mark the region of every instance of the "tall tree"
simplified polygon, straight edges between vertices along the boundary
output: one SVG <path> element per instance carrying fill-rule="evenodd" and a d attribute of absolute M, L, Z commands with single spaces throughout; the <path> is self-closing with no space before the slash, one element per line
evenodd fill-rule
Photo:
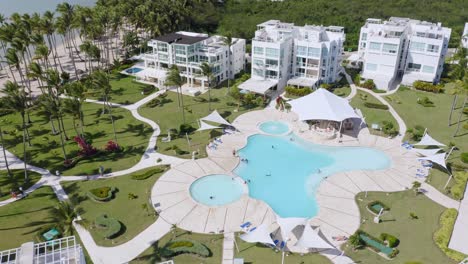
<path fill-rule="evenodd" d="M 232 35 L 229 31 L 223 39 L 223 40 L 224 45 L 226 45 L 228 49 L 228 61 L 227 72 L 228 88 L 227 92 L 229 95 L 230 89 L 230 79 L 232 78 L 231 73 L 232 64 L 231 59 L 231 48 L 234 43 L 233 40 Z"/>
<path fill-rule="evenodd" d="M 211 100 L 212 102 L 211 95 L 211 81 L 213 77 L 213 74 L 212 65 L 208 64 L 207 62 L 203 62 L 200 67 L 203 75 L 207 78 L 208 91 L 209 99 L 209 111 L 211 111 Z"/>
<path fill-rule="evenodd" d="M 114 119 L 112 113 L 112 106 L 109 101 L 109 97 L 111 92 L 112 92 L 112 88 L 109 81 L 108 75 L 104 72 L 100 70 L 93 72 L 92 76 L 91 74 L 92 85 L 95 90 L 99 91 L 101 95 L 104 99 L 104 110 L 108 112 L 112 125 L 113 130 L 114 142 L 118 143 L 117 142 L 117 139 L 115 126 Z"/>
<path fill-rule="evenodd" d="M 183 124 L 185 124 L 185 113 L 183 100 L 183 96 L 181 93 L 181 88 L 184 83 L 184 81 L 180 74 L 178 67 L 175 65 L 173 65 L 170 70 L 167 74 L 165 84 L 167 86 L 176 86 L 177 90 L 178 101 L 179 109 L 182 109 L 182 112 Z"/>

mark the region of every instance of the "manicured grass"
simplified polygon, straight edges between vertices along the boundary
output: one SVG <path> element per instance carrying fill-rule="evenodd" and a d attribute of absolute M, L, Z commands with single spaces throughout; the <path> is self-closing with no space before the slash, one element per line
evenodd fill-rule
<path fill-rule="evenodd" d="M 0 250 L 6 250 L 12 248 L 20 247 L 23 242 L 35 241 L 36 233 L 44 226 L 52 223 L 50 210 L 59 203 L 53 191 L 50 187 L 41 187 L 23 199 L 4 206 L 0 207 Z"/>
<path fill-rule="evenodd" d="M 125 105 L 132 104 L 140 100 L 149 95 L 149 94 L 143 96 L 142 92 L 144 88 L 150 85 L 140 83 L 135 81 L 135 77 L 131 76 L 123 75 L 119 73 L 114 73 L 110 75 L 110 82 L 112 89 L 110 96 L 109 101 L 115 103 L 123 104 Z M 89 99 L 99 99 L 100 95 L 98 94 L 90 94 Z"/>
<path fill-rule="evenodd" d="M 188 254 L 184 254 L 171 258 L 176 263 L 191 263 L 214 264 L 218 264 L 222 262 L 222 253 L 223 235 L 211 235 L 194 233 L 190 233 L 184 230 L 175 229 L 164 236 L 152 246 L 143 252 L 134 260 L 130 262 L 131 264 L 156 263 L 164 260 L 159 255 L 159 249 L 174 239 L 181 240 L 185 239 L 198 241 L 208 247 L 212 254 L 209 258 L 204 258 Z"/>
<path fill-rule="evenodd" d="M 425 263 L 456 263 L 450 259 L 438 248 L 433 239 L 434 232 L 439 229 L 439 218 L 445 208 L 437 204 L 423 195 L 416 195 L 413 190 L 393 193 L 373 192 L 368 192 L 367 198 L 363 192 L 356 196 L 356 200 L 360 210 L 361 218 L 366 220 L 361 224 L 360 229 L 375 237 L 379 237 L 381 233 L 387 233 L 396 236 L 400 241 L 398 248 L 400 252 L 390 263 L 406 263 L 411 261 Z M 384 258 L 369 250 L 365 249 L 354 251 L 349 247 L 344 246 L 346 253 L 355 261 L 362 263 L 383 263 L 387 261 Z M 366 209 L 367 204 L 375 200 L 381 201 L 392 209 L 381 216 L 382 223 L 377 224 L 373 222 L 374 215 Z M 419 219 L 411 220 L 409 216 L 411 212 L 415 213 Z"/>
<path fill-rule="evenodd" d="M 128 168 L 137 163 L 146 148 L 152 129 L 147 125 L 135 119 L 128 110 L 120 108 L 113 108 L 112 112 L 114 117 L 118 143 L 124 150 L 123 152 L 110 154 L 105 153 L 79 161 L 73 168 L 65 169 L 63 165 L 64 158 L 62 153 L 60 136 L 51 134 L 51 124 L 35 111 L 30 114 L 32 123 L 29 127 L 32 146 L 27 148 L 28 155 L 27 162 L 33 165 L 47 169 L 54 173 L 57 169 L 65 175 L 97 174 L 100 164 L 108 171 L 116 171 Z M 102 150 L 108 141 L 113 140 L 113 131 L 110 119 L 107 114 L 101 115 L 102 106 L 97 104 L 85 103 L 83 107 L 85 127 L 85 138 L 92 141 L 92 146 Z M 20 158 L 23 159 L 23 148 L 22 139 L 21 118 L 19 114 L 11 114 L 0 118 L 7 149 Z M 79 127 L 73 128 L 71 116 L 64 116 L 64 125 L 69 139 L 65 145 L 68 159 L 77 157 L 79 148 L 72 138 L 78 134 Z M 57 121 L 54 126 L 58 127 Z"/>
<path fill-rule="evenodd" d="M 398 124 L 388 110 L 377 109 L 373 108 L 369 108 L 364 105 L 365 102 L 381 104 L 375 97 L 368 93 L 362 91 L 358 91 L 356 95 L 353 98 L 350 103 L 354 108 L 360 109 L 365 118 L 367 124 L 371 133 L 377 135 L 382 136 L 386 135 L 381 131 L 372 129 L 371 126 L 373 124 L 378 124 L 381 128 L 383 125 L 383 121 L 389 121 L 393 123 L 395 130 L 399 130 Z"/>
<path fill-rule="evenodd" d="M 206 157 L 206 146 L 212 138 L 222 135 L 222 129 L 216 129 L 190 133 L 188 137 L 190 141 L 190 147 L 185 134 L 179 136 L 172 134 L 172 141 L 168 143 L 160 142 L 161 138 L 165 136 L 168 129 L 176 129 L 179 131 L 180 126 L 183 122 L 182 115 L 182 109 L 178 107 L 177 93 L 170 91 L 165 99 L 162 99 L 163 103 L 158 106 L 151 108 L 146 105 L 139 109 L 140 114 L 156 122 L 160 127 L 162 134 L 158 139 L 157 147 L 157 151 L 164 154 L 176 156 L 175 150 L 167 149 L 175 145 L 187 153 L 178 157 L 190 159 L 193 151 L 198 151 L 199 155 L 196 157 Z M 227 87 L 211 89 L 212 104 L 211 102 L 211 111 L 209 110 L 208 93 L 196 97 L 188 96 L 183 96 L 185 108 L 185 113 L 186 123 L 190 125 L 195 129 L 199 129 L 198 119 L 211 113 L 215 109 L 231 123 L 239 115 L 251 110 L 257 110 L 261 108 L 255 108 L 251 109 L 242 107 L 236 113 L 237 104 L 231 97 L 227 95 Z M 199 102 L 203 99 L 207 101 Z"/>
<path fill-rule="evenodd" d="M 11 170 L 14 177 L 10 178 L 6 170 L 2 170 L 0 173 L 0 201 L 8 199 L 11 197 L 10 193 L 13 188 L 16 191 L 20 186 L 25 191 L 30 187 L 36 183 L 41 177 L 41 175 L 35 172 L 29 171 L 28 172 L 29 181 L 25 182 L 24 174 L 24 170 Z"/>
<path fill-rule="evenodd" d="M 343 86 L 345 87 L 335 88 L 333 91 L 334 94 L 339 95 L 339 96 L 344 98 L 348 96 L 351 92 L 351 88 L 348 86 Z"/>
<path fill-rule="evenodd" d="M 260 264 L 267 263 L 281 263 L 281 252 L 276 252 L 272 249 L 264 246 L 260 244 L 259 245 L 245 242 L 239 238 L 237 233 L 236 235 L 236 241 L 239 248 L 239 252 L 235 251 L 235 258 L 244 258 L 244 263 Z M 316 253 L 306 254 L 302 256 L 300 254 L 292 253 L 288 253 L 288 256 L 285 256 L 284 262 L 294 264 L 307 263 L 322 264 L 326 264 L 333 263 L 328 259 L 321 255 Z"/>
<path fill-rule="evenodd" d="M 76 206 L 85 210 L 81 215 L 91 227 L 98 215 L 105 214 L 120 221 L 123 227 L 121 235 L 111 240 L 107 240 L 102 237 L 100 230 L 93 228 L 89 230 L 98 245 L 107 246 L 114 246 L 125 242 L 133 238 L 156 220 L 155 214 L 152 206 L 149 202 L 151 188 L 162 173 L 158 173 L 144 180 L 135 180 L 131 179 L 132 174 L 107 179 L 88 181 L 64 182 L 62 184 L 65 190 L 70 197 L 75 197 L 79 204 Z M 86 194 L 89 190 L 105 186 L 114 187 L 118 190 L 115 194 L 114 198 L 106 202 L 96 202 L 86 197 Z M 136 195 L 136 199 L 129 199 L 129 193 Z M 155 168 L 150 168 L 134 173 L 141 173 Z M 144 203 L 148 206 L 148 212 L 143 206 Z"/>

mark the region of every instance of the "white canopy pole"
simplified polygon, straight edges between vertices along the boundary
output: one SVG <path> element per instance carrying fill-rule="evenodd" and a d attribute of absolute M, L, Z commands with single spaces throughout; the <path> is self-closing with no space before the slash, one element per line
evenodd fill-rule
<path fill-rule="evenodd" d="M 446 161 L 454 149 L 456 147 L 454 146 L 453 146 L 448 153 L 445 158 Z"/>
<path fill-rule="evenodd" d="M 427 128 L 425 128 L 425 130 L 423 134 L 423 136 L 425 136 L 427 132 Z"/>

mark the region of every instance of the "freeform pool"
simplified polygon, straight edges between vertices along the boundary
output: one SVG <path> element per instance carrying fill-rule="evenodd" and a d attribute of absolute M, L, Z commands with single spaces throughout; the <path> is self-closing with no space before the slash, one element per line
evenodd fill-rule
<path fill-rule="evenodd" d="M 286 123 L 277 121 L 266 121 L 268 122 L 264 122 L 259 125 L 259 129 L 265 133 L 272 135 L 283 135 L 289 131 L 289 127 Z"/>
<path fill-rule="evenodd" d="M 335 147 L 312 144 L 293 134 L 288 136 L 278 136 L 256 135 L 249 137 L 247 145 L 239 151 L 240 157 L 248 160 L 248 162 L 241 162 L 237 167 L 234 172 L 248 182 L 249 196 L 265 201 L 280 217 L 314 217 L 318 212 L 318 207 L 315 196 L 315 192 L 321 180 L 332 174 L 344 171 L 357 170 L 375 170 L 390 167 L 390 159 L 382 152 L 375 149 L 360 147 Z M 224 190 L 219 193 L 223 193 L 229 190 Z"/>
<path fill-rule="evenodd" d="M 227 175 L 218 174 L 215 174 L 202 177 L 193 182 L 190 187 L 190 193 L 193 199 L 198 202 L 210 206 L 216 206 L 228 204 L 233 202 L 237 200 L 245 193 L 243 185 L 239 180 Z"/>
<path fill-rule="evenodd" d="M 143 70 L 142 68 L 132 67 L 134 68 L 130 68 L 124 71 L 130 74 L 134 74 L 139 72 Z"/>

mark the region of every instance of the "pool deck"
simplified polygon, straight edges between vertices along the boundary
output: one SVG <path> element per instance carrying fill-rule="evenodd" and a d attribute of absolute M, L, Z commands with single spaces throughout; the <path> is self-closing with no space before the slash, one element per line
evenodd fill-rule
<path fill-rule="evenodd" d="M 357 139 L 346 135 L 339 139 L 327 140 L 308 130 L 308 126 L 298 120 L 297 115 L 291 112 L 283 112 L 272 109 L 267 109 L 243 114 L 232 123 L 240 132 L 230 135 L 223 135 L 221 139 L 223 143 L 218 145 L 216 150 L 207 149 L 208 158 L 187 161 L 173 167 L 159 179 L 152 189 L 151 199 L 155 208 L 163 219 L 172 224 L 176 224 L 180 228 L 199 233 L 228 233 L 241 231 L 240 225 L 248 220 L 255 226 L 265 223 L 270 224 L 275 223 L 276 215 L 265 202 L 254 199 L 245 194 L 238 201 L 224 206 L 210 207 L 195 202 L 190 195 L 189 188 L 192 182 L 201 177 L 212 174 L 225 174 L 235 176 L 232 172 L 239 162 L 239 158 L 233 156 L 233 150 L 239 150 L 247 144 L 247 138 L 252 135 L 262 133 L 258 128 L 259 124 L 266 121 L 276 120 L 288 123 L 292 131 L 297 135 L 314 143 L 333 146 L 359 146 L 375 148 L 385 152 L 391 160 L 391 167 L 381 170 L 362 170 L 350 171 L 331 175 L 323 180 L 318 188 L 316 195 L 319 211 L 317 215 L 309 220 L 311 225 L 319 227 L 325 237 L 333 244 L 338 247 L 342 242 L 333 241 L 332 236 L 349 236 L 357 230 L 362 220 L 354 197 L 357 193 L 365 191 L 377 191 L 390 192 L 401 191 L 411 187 L 413 182 L 420 179 L 415 178 L 416 169 L 421 166 L 416 160 L 416 154 L 401 147 L 400 141 L 371 135 L 367 128 L 360 129 Z M 294 247 L 293 239 L 288 244 L 289 249 L 294 252 L 301 252 L 302 250 Z"/>

